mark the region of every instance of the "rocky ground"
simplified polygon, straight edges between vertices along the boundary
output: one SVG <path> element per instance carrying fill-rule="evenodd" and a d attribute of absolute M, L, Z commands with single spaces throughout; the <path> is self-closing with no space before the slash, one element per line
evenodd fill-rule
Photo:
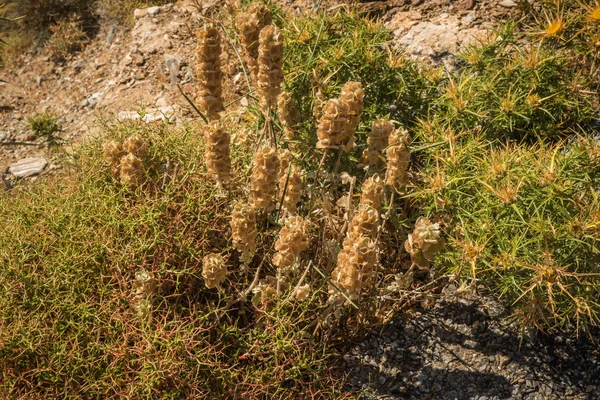
<path fill-rule="evenodd" d="M 550 337 L 539 334 L 519 335 L 515 326 L 506 322 L 507 312 L 494 298 L 468 290 L 459 290 L 454 286 L 448 286 L 432 310 L 418 312 L 409 319 L 398 319 L 384 327 L 381 332 L 375 332 L 344 355 L 340 363 L 341 369 L 349 374 L 351 386 L 362 391 L 365 399 L 418 399 L 479 400 L 524 399 L 534 400 L 551 399 L 598 399 L 600 391 L 600 346 L 587 336 L 568 338 L 558 335 Z M 592 336 L 597 340 L 599 332 L 592 332 Z"/>

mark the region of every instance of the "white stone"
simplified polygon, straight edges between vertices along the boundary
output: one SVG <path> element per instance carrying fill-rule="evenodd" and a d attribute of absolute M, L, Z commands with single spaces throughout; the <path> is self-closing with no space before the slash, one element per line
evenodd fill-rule
<path fill-rule="evenodd" d="M 36 175 L 40 173 L 45 169 L 48 164 L 47 160 L 43 158 L 25 158 L 9 166 L 9 172 L 13 175 L 20 178 L 24 178 Z"/>
<path fill-rule="evenodd" d="M 503 0 L 498 3 L 501 6 L 508 8 L 516 7 L 517 5 L 517 3 L 515 1 L 511 0 Z"/>
<path fill-rule="evenodd" d="M 148 9 L 138 9 L 134 10 L 134 18 L 137 19 L 142 18 L 146 16 L 148 12 Z"/>
<path fill-rule="evenodd" d="M 157 15 L 160 11 L 160 7 L 156 6 L 155 6 L 147 9 L 147 13 L 152 16 L 153 16 Z"/>

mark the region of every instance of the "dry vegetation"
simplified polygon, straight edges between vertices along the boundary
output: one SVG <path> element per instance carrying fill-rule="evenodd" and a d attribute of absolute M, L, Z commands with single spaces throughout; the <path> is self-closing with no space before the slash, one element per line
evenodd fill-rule
<path fill-rule="evenodd" d="M 70 173 L 33 185 L 23 185 L 1 195 L 0 254 L 0 369 L 4 396 L 15 397 L 247 398 L 342 398 L 341 385 L 329 368 L 339 344 L 389 320 L 394 314 L 434 298 L 445 281 L 462 279 L 466 284 L 485 285 L 514 308 L 520 326 L 576 332 L 599 323 L 598 237 L 600 152 L 597 142 L 598 106 L 596 73 L 599 5 L 587 3 L 568 8 L 551 3 L 519 24 L 509 24 L 463 54 L 462 68 L 450 74 L 409 61 L 390 47 L 387 34 L 377 23 L 354 14 L 320 15 L 290 19 L 264 6 L 252 6 L 202 22 L 198 36 L 196 105 L 203 117 L 177 130 L 171 123 L 103 122 L 104 134 L 65 157 Z M 238 45 L 249 85 L 250 105 L 238 123 L 235 108 L 224 100 L 220 53 Z"/>

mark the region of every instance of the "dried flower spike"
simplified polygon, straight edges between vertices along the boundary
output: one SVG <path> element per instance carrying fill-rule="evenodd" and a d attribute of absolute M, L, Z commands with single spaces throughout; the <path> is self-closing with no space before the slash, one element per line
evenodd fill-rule
<path fill-rule="evenodd" d="M 287 219 L 284 227 L 280 230 L 278 238 L 275 244 L 276 253 L 273 258 L 273 264 L 277 266 L 279 270 L 286 271 L 292 268 L 300 253 L 308 247 L 307 223 L 301 216 L 294 216 Z"/>
<path fill-rule="evenodd" d="M 123 146 L 120 142 L 115 140 L 110 140 L 112 141 L 105 142 L 103 146 L 104 154 L 105 159 L 107 160 L 111 168 L 113 174 L 117 174 L 119 172 L 119 168 L 122 157 L 126 155 L 126 151 L 124 150 Z"/>
<path fill-rule="evenodd" d="M 281 92 L 281 84 L 283 81 L 283 66 L 282 62 L 283 52 L 283 37 L 279 29 L 272 25 L 268 25 L 260 32 L 259 43 L 258 72 L 257 81 L 258 91 L 261 98 L 261 102 L 264 108 L 272 108 L 276 106 L 278 96 Z"/>
<path fill-rule="evenodd" d="M 370 167 L 375 167 L 381 164 L 383 159 L 383 152 L 388 146 L 390 136 L 395 129 L 393 123 L 388 120 L 378 120 L 373 122 L 371 131 L 368 137 L 368 148 L 363 153 L 361 163 Z"/>
<path fill-rule="evenodd" d="M 387 159 L 386 184 L 398 192 L 403 192 L 408 181 L 408 171 L 410 160 L 410 151 L 409 146 L 411 142 L 411 139 L 407 131 L 400 132 L 394 131 L 389 139 L 389 146 L 386 151 Z"/>
<path fill-rule="evenodd" d="M 300 201 L 302 196 L 302 181 L 300 168 L 296 166 L 292 166 L 288 174 L 287 170 L 281 177 L 279 183 L 279 188 L 283 198 L 282 207 L 283 210 L 291 215 L 295 214 L 297 210 L 297 205 Z M 283 194 L 285 190 L 285 195 Z"/>
<path fill-rule="evenodd" d="M 267 146 L 259 150 L 254 157 L 251 182 L 251 202 L 254 208 L 259 209 L 268 209 L 272 204 L 275 195 L 276 185 L 278 180 L 280 163 L 277 151 L 272 147 Z"/>
<path fill-rule="evenodd" d="M 203 262 L 203 269 L 202 274 L 207 288 L 218 288 L 224 280 L 227 273 L 227 267 L 223 258 L 220 254 L 211 253 L 204 257 Z"/>
<path fill-rule="evenodd" d="M 444 243 L 441 233 L 440 227 L 438 223 L 433 224 L 426 217 L 420 217 L 416 222 L 414 230 L 405 242 L 405 249 L 410 254 L 412 262 L 421 269 L 426 270 L 429 268 L 431 262 L 434 258 L 436 253 L 440 251 Z"/>
<path fill-rule="evenodd" d="M 344 242 L 344 246 L 346 246 L 346 241 L 352 242 L 358 240 L 358 238 L 364 236 L 374 239 L 377 235 L 379 224 L 379 212 L 369 205 L 364 205 L 363 207 L 359 207 L 359 209 L 352 219 L 349 226 L 347 237 Z"/>
<path fill-rule="evenodd" d="M 364 99 L 365 93 L 360 82 L 348 81 L 342 88 L 340 97 L 340 101 L 346 104 L 348 112 L 348 117 L 344 129 L 342 140 L 342 147 L 344 151 L 348 151 L 353 147 L 355 132 L 360 122 L 360 115 L 364 108 Z"/>
<path fill-rule="evenodd" d="M 130 153 L 125 156 L 121 158 L 120 165 L 120 180 L 122 184 L 133 188 L 142 185 L 145 179 L 145 174 L 143 162 L 137 157 Z"/>
<path fill-rule="evenodd" d="M 338 147 L 343 137 L 345 127 L 347 123 L 348 115 L 348 109 L 346 104 L 337 99 L 330 99 L 325 105 L 323 109 L 323 113 L 317 130 L 318 142 L 316 147 L 321 149 L 334 148 Z"/>
<path fill-rule="evenodd" d="M 197 77 L 199 84 L 199 94 L 198 103 L 201 110 L 211 120 L 219 119 L 219 112 L 223 110 L 222 96 L 222 76 L 220 56 L 221 54 L 221 39 L 218 30 L 210 24 L 200 29 L 198 36 L 197 63 Z"/>
<path fill-rule="evenodd" d="M 295 300 L 299 301 L 303 301 L 307 299 L 310 293 L 310 288 L 309 284 L 303 284 L 305 285 L 298 286 L 295 290 L 293 294 Z"/>
<path fill-rule="evenodd" d="M 359 206 L 360 207 L 370 206 L 377 211 L 381 211 L 381 205 L 383 201 L 385 194 L 385 189 L 384 184 L 382 180 L 377 173 L 366 180 L 364 182 L 362 186 L 362 193 Z"/>
<path fill-rule="evenodd" d="M 259 35 L 261 30 L 266 26 L 271 24 L 272 20 L 269 8 L 265 5 L 252 5 L 248 11 L 237 15 L 236 22 L 240 35 L 240 41 L 242 45 L 244 58 L 248 67 L 251 76 L 254 81 L 256 80 L 258 71 L 258 66 L 257 62 L 259 53 Z"/>
<path fill-rule="evenodd" d="M 369 285 L 372 279 L 377 259 L 376 243 L 371 239 L 365 236 L 360 236 L 353 241 L 346 241 L 343 248 L 338 255 L 337 265 L 332 274 L 332 279 L 338 288 L 342 289 L 351 300 L 359 298 L 361 290 Z M 330 293 L 335 300 L 341 297 L 334 288 L 330 288 Z"/>
<path fill-rule="evenodd" d="M 231 166 L 230 151 L 230 135 L 222 126 L 219 121 L 212 121 L 205 129 L 204 135 L 206 151 L 205 152 L 205 161 L 208 172 L 213 176 L 219 185 L 226 186 L 230 181 Z"/>
<path fill-rule="evenodd" d="M 278 110 L 280 119 L 284 132 L 284 136 L 286 140 L 293 140 L 296 138 L 297 126 L 300 120 L 300 115 L 298 107 L 296 103 L 290 94 L 286 92 L 280 94 L 278 101 Z"/>
<path fill-rule="evenodd" d="M 250 261 L 256 250 L 256 239 L 257 233 L 255 211 L 244 202 L 237 202 L 233 208 L 231 219 L 231 223 L 233 242 L 234 247 L 242 254 L 241 257 L 243 262 L 247 263 Z"/>
<path fill-rule="evenodd" d="M 147 154 L 148 149 L 148 145 L 146 141 L 138 134 L 136 133 L 124 141 L 123 146 L 124 150 L 132 154 L 141 159 Z"/>

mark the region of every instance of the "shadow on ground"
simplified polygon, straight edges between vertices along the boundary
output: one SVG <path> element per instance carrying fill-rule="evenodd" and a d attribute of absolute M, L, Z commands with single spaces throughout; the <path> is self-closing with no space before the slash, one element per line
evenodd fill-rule
<path fill-rule="evenodd" d="M 591 337 L 568 338 L 558 335 L 550 337 L 539 334 L 521 338 L 516 329 L 505 322 L 506 311 L 491 298 L 478 296 L 459 296 L 450 288 L 432 310 L 419 312 L 413 319 L 396 319 L 380 332 L 374 332 L 347 352 L 340 361 L 340 370 L 348 375 L 348 383 L 366 399 L 462 399 L 484 400 L 519 399 L 598 399 L 600 387 L 600 346 L 592 340 L 600 338 L 599 332 L 592 332 Z"/>

